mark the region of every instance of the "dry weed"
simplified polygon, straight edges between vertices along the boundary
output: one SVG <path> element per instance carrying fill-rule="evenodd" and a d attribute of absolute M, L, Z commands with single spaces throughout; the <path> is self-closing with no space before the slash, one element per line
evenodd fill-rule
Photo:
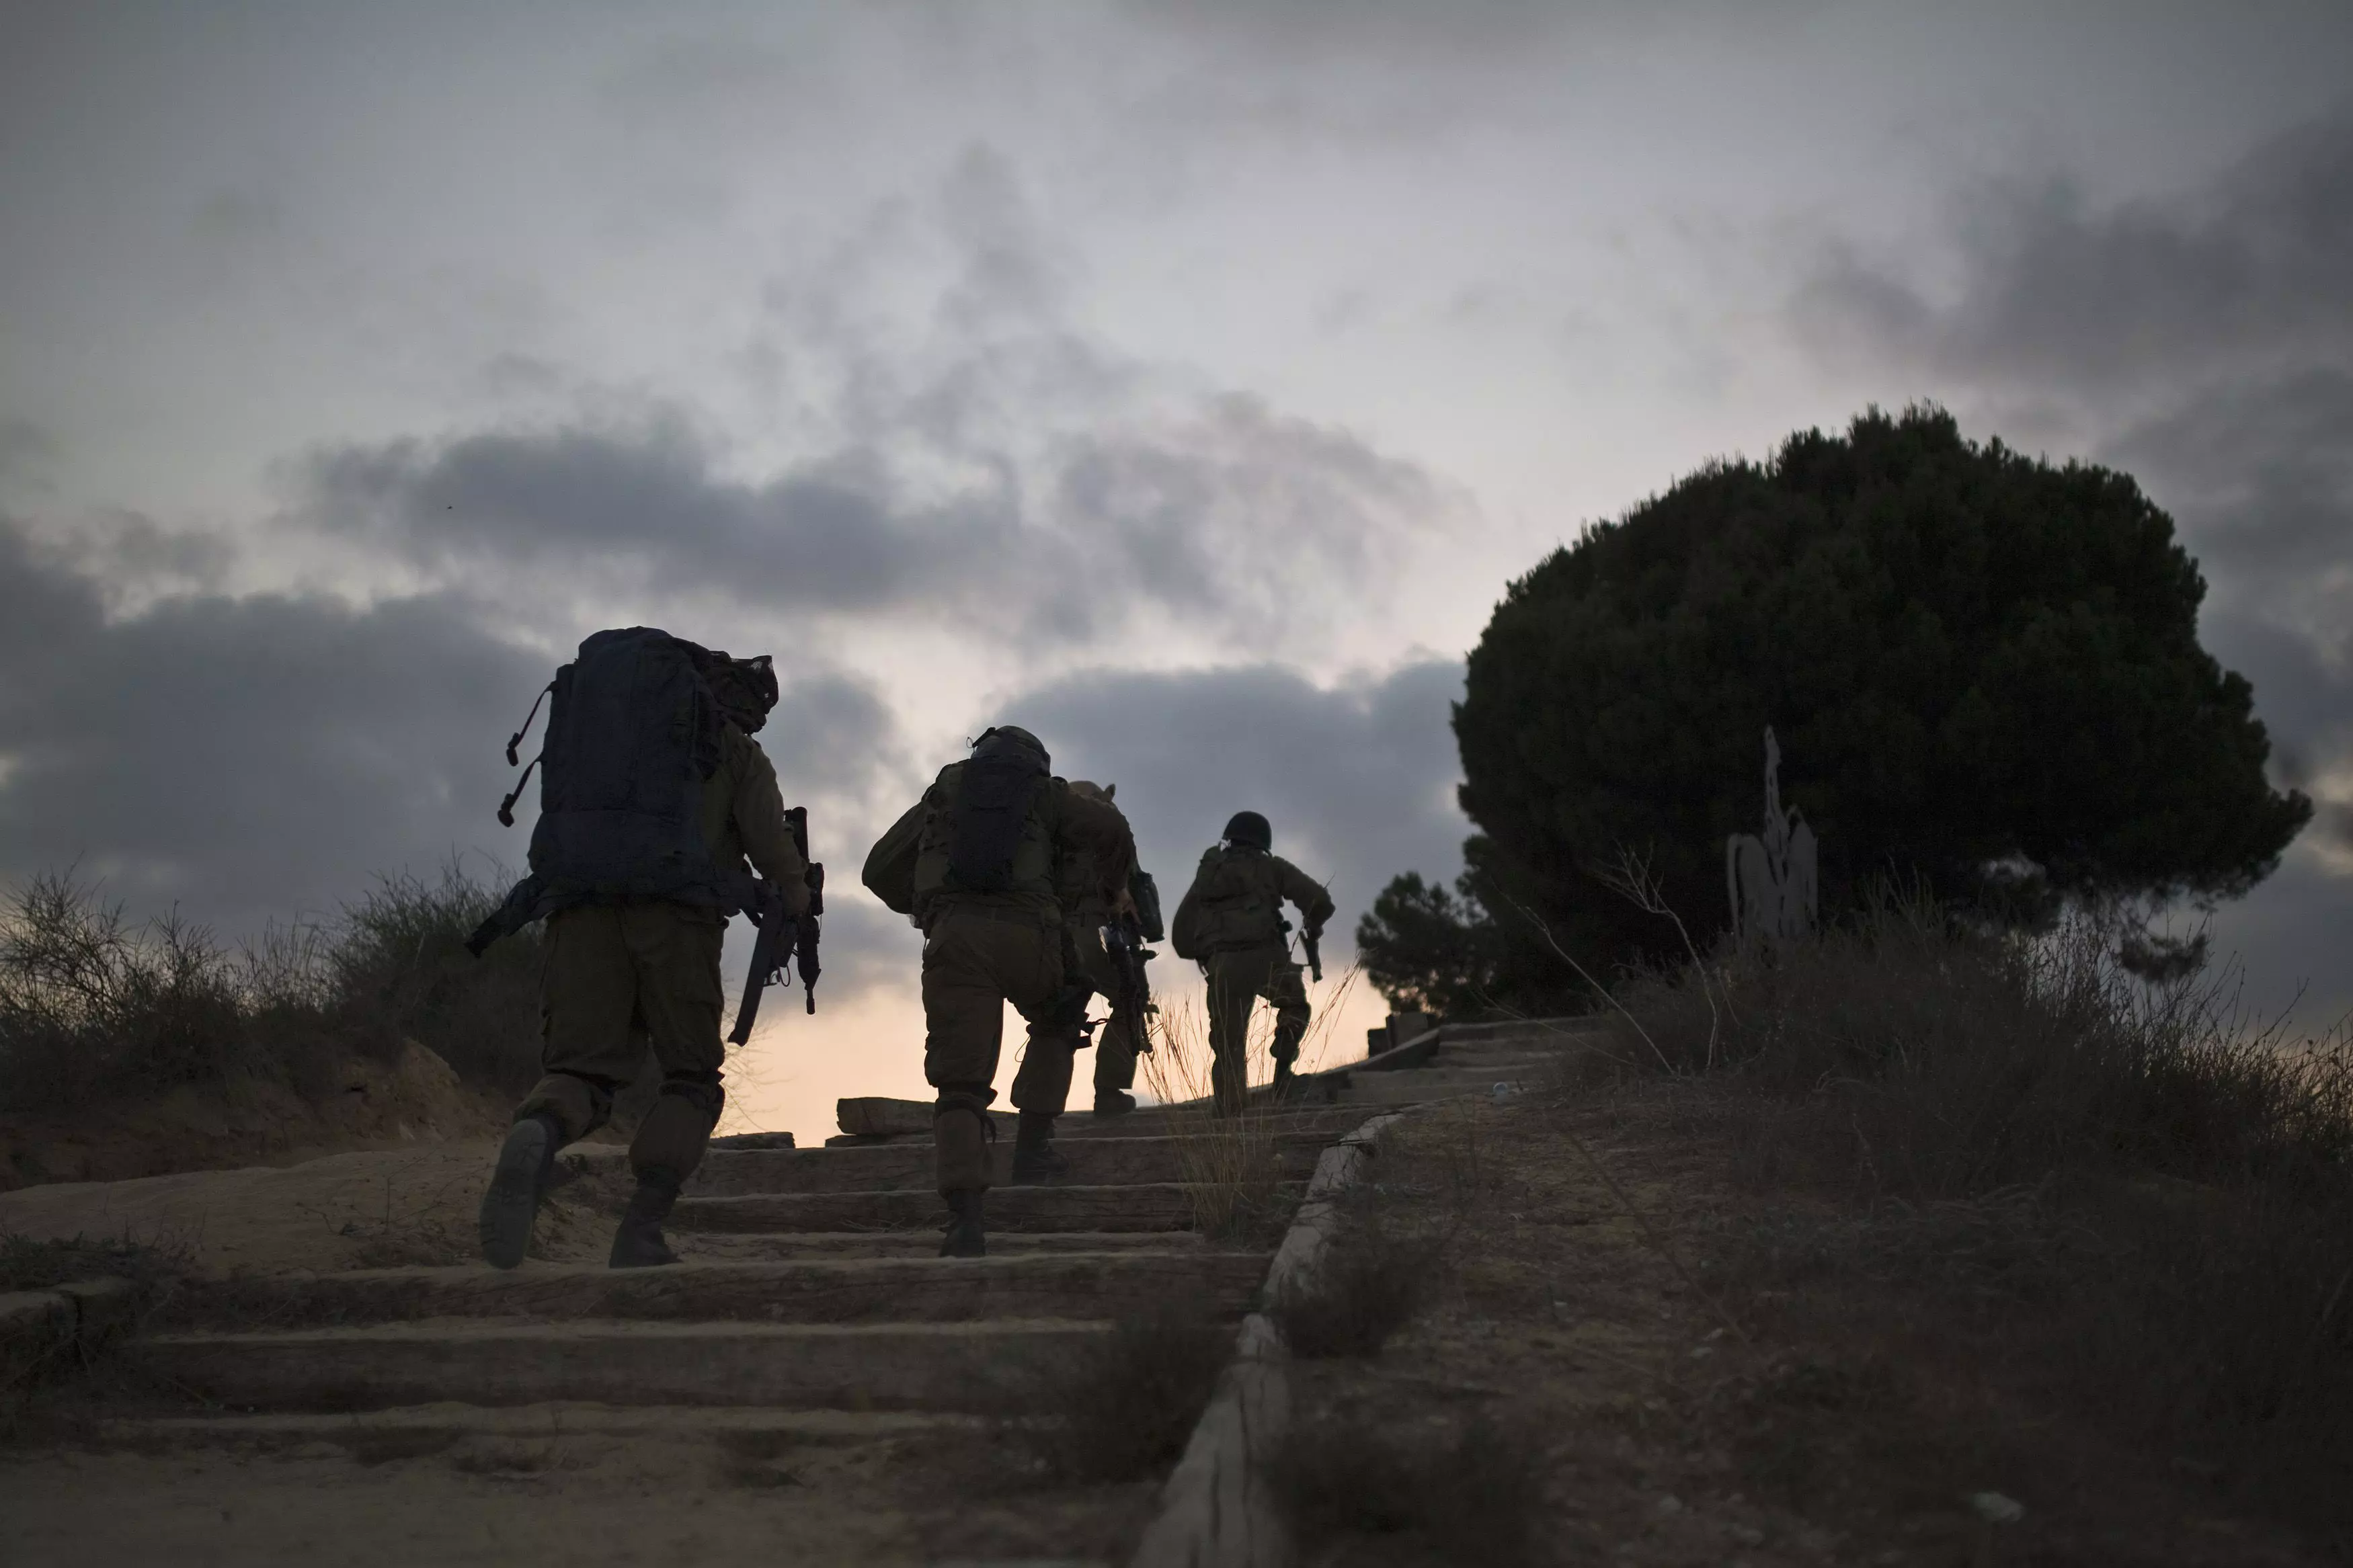
<path fill-rule="evenodd" d="M 1161 1472 L 1180 1455 L 1232 1352 L 1233 1330 L 1199 1306 L 1179 1303 L 1116 1322 L 1110 1333 L 1042 1372 L 1026 1391 L 1021 1417 L 1008 1424 L 1008 1435 L 1032 1452 L 1052 1476 L 1078 1481 L 1134 1481 Z"/>

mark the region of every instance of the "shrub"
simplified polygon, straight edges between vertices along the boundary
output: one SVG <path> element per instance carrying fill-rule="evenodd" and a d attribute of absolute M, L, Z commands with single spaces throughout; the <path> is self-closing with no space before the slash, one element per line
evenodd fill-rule
<path fill-rule="evenodd" d="M 1345 1219 L 1312 1270 L 1277 1293 L 1268 1310 L 1293 1354 L 1307 1358 L 1371 1355 L 1410 1318 L 1426 1296 L 1441 1261 L 1443 1245 L 1440 1237 L 1401 1233 L 1370 1207 L 1346 1210 Z"/>
<path fill-rule="evenodd" d="M 1269 1479 L 1296 1529 L 1314 1547 L 1350 1538 L 1406 1538 L 1443 1561 L 1504 1567 L 1528 1560 L 1535 1545 L 1543 1492 L 1540 1447 L 1530 1438 L 1484 1418 L 1445 1431 L 1387 1432 L 1358 1420 L 1329 1414 L 1293 1425 L 1266 1465 Z"/>
<path fill-rule="evenodd" d="M 183 1086 L 219 1087 L 237 1079 L 278 1081 L 306 1094 L 319 1090 L 341 1051 L 390 1058 L 410 1038 L 438 1051 L 467 1082 L 503 1093 L 520 1093 L 536 1075 L 540 935 L 536 929 L 500 943 L 477 962 L 462 943 L 499 895 L 452 867 L 437 884 L 406 877 L 385 879 L 331 925 L 270 927 L 255 944 L 231 951 L 203 927 L 169 915 L 137 925 L 95 888 L 58 871 L 32 877 L 0 912 L 0 1110 L 58 1114 L 100 1102 L 144 1100 Z"/>
<path fill-rule="evenodd" d="M 1110 1333 L 1040 1373 L 1027 1393 L 1024 1419 L 1011 1430 L 1059 1479 L 1078 1481 L 1125 1481 L 1155 1476 L 1179 1458 L 1233 1350 L 1234 1330 L 1204 1310 L 1179 1303 L 1159 1311 L 1116 1321 Z"/>
<path fill-rule="evenodd" d="M 2327 1538 L 2353 1540 L 2353 1059 L 2340 1041 L 2295 1048 L 2233 1012 L 2227 976 L 2189 975 L 2151 986 L 2125 970 L 2105 931 L 2077 921 L 2042 939 L 1987 932 L 1924 903 L 1883 900 L 1814 941 L 1747 960 L 1645 977 L 1626 989 L 1627 1015 L 1612 1018 L 1620 1070 L 1701 1075 L 1715 1036 L 1710 1090 L 1735 1139 L 1738 1165 L 1760 1189 L 1798 1182 L 1842 1192 L 1854 1201 L 1845 1215 L 1769 1215 L 1729 1249 L 1732 1283 L 1859 1276 L 1932 1292 L 1952 1305 L 2034 1306 L 2051 1386 Z"/>

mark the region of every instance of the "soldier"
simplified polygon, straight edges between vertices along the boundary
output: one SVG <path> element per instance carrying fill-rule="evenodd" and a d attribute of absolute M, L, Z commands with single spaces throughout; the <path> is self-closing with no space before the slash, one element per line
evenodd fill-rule
<path fill-rule="evenodd" d="M 698 1168 L 723 1103 L 721 960 L 727 903 L 702 887 L 684 887 L 669 898 L 635 898 L 601 889 L 547 913 L 543 977 L 543 1078 L 518 1107 L 480 1212 L 483 1257 L 495 1268 L 512 1268 L 525 1254 L 556 1152 L 607 1122 L 616 1092 L 636 1077 L 649 1044 L 664 1078 L 628 1151 L 638 1186 L 617 1229 L 608 1263 L 616 1268 L 675 1263 L 660 1230 L 686 1179 Z M 701 672 L 716 709 L 714 768 L 701 784 L 696 827 L 718 886 L 742 886 L 744 858 L 781 890 L 788 911 L 799 916 L 807 906 L 807 866 L 787 827 L 775 769 L 754 740 L 779 694 L 768 659 L 728 660 L 723 654 Z M 580 695 L 586 678 L 572 681 L 582 726 L 607 717 Z M 559 766 L 560 715 L 549 724 L 548 775 Z M 510 900 L 520 910 L 535 875 Z M 541 837 L 534 833 L 534 871 L 541 869 Z M 486 942 L 499 916 L 476 939 Z M 578 668 L 587 669 L 592 638 Z M 662 733 L 676 732 L 664 713 Z"/>
<path fill-rule="evenodd" d="M 1221 844 L 1206 851 L 1169 930 L 1177 956 L 1199 961 L 1207 980 L 1215 1101 L 1219 1115 L 1239 1114 L 1246 1100 L 1248 1029 L 1253 1005 L 1261 995 L 1276 1007 L 1273 1088 L 1280 1096 L 1293 1083 L 1293 1068 L 1311 1015 L 1299 964 L 1291 962 L 1282 903 L 1287 899 L 1300 909 L 1308 938 L 1317 940 L 1335 908 L 1326 890 L 1289 862 L 1271 854 L 1271 827 L 1263 815 L 1247 811 L 1235 814 L 1225 826 Z"/>
<path fill-rule="evenodd" d="M 1064 903 L 1116 898 L 1113 887 L 1063 883 L 1071 867 L 1092 865 L 1092 876 L 1123 875 L 1134 852 L 1124 820 L 1113 806 L 1080 794 L 1050 773 L 1048 752 L 1029 731 L 1001 725 L 982 734 L 967 761 L 944 767 L 924 796 L 876 843 L 861 879 L 887 906 L 913 917 L 925 933 L 921 984 L 927 1026 L 924 1074 L 937 1092 L 934 1118 L 938 1187 L 951 1212 L 941 1256 L 976 1257 L 986 1254 L 983 1196 L 989 1184 L 987 1143 L 995 1134 L 987 1111 L 1000 1052 L 1004 1005 L 1009 1001 L 1031 1027 L 1030 1045 L 1010 1094 L 1021 1119 L 1014 1162 L 1018 1180 L 1055 1173 L 1064 1167 L 1049 1139 L 1067 1095 L 1075 1031 L 1057 1022 L 1066 1009 Z"/>
<path fill-rule="evenodd" d="M 1077 962 L 1069 988 L 1072 993 L 1064 1021 L 1074 1050 L 1083 1042 L 1083 1017 L 1089 995 L 1116 998 L 1120 982 L 1103 942 L 1103 928 L 1114 920 L 1137 913 L 1131 888 L 1137 871 L 1133 837 L 1123 813 L 1119 814 L 1123 833 L 1108 865 L 1084 846 L 1067 858 L 1059 881 Z M 1128 1021 L 1115 1005 L 1100 1027 L 1093 1073 L 1093 1113 L 1100 1118 L 1125 1114 L 1136 1107 L 1131 1093 L 1138 1055 L 1149 1043 L 1132 1037 Z M 1073 794 L 1092 800 L 1116 814 L 1115 787 L 1080 781 L 1070 785 Z M 1031 1050 L 1038 1049 L 1038 1031 L 1032 1028 Z"/>

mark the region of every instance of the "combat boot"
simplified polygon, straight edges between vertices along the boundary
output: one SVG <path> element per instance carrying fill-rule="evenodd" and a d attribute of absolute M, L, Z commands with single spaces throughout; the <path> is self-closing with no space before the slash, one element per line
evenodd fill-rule
<path fill-rule="evenodd" d="M 1093 1105 L 1093 1115 L 1099 1118 L 1113 1117 L 1127 1114 L 1134 1110 L 1137 1103 L 1131 1094 L 1117 1089 L 1107 1089 L 1097 1093 Z"/>
<path fill-rule="evenodd" d="M 615 1268 L 666 1266 L 680 1261 L 666 1243 L 661 1228 L 680 1194 L 680 1182 L 663 1170 L 640 1173 L 639 1182 L 617 1230 L 608 1266 Z"/>
<path fill-rule="evenodd" d="M 978 1189 L 950 1192 L 946 1196 L 951 1215 L 939 1257 L 976 1258 L 985 1256 L 987 1251 L 983 1217 L 983 1192 Z"/>
<path fill-rule="evenodd" d="M 504 1140 L 478 1216 L 479 1237 L 484 1260 L 495 1268 L 511 1269 L 520 1265 L 527 1252 L 539 1207 L 563 1140 L 561 1130 L 552 1117 L 535 1112 L 514 1122 Z"/>
<path fill-rule="evenodd" d="M 1271 1098 L 1278 1101 L 1291 1101 L 1304 1097 L 1304 1083 L 1293 1070 L 1291 1062 L 1279 1060 L 1275 1065 L 1271 1086 Z"/>
<path fill-rule="evenodd" d="M 1053 1148 L 1050 1140 L 1054 1117 L 1024 1110 L 1020 1113 L 1011 1166 L 1011 1178 L 1016 1184 L 1056 1179 L 1068 1173 L 1070 1167 L 1068 1159 Z"/>

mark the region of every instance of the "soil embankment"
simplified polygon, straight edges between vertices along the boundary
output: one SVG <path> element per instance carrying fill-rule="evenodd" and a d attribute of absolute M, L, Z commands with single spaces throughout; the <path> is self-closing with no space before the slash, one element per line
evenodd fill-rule
<path fill-rule="evenodd" d="M 237 1080 L 219 1086 L 190 1087 L 130 1103 L 104 1103 L 57 1117 L 16 1112 L 0 1117 L 0 1192 L 54 1183 L 105 1183 L 261 1164 L 284 1165 L 345 1151 L 400 1148 L 496 1135 L 506 1109 L 467 1083 L 434 1051 L 408 1041 L 388 1061 L 354 1054 L 337 1061 L 322 1089 L 308 1095 L 267 1079 Z"/>

